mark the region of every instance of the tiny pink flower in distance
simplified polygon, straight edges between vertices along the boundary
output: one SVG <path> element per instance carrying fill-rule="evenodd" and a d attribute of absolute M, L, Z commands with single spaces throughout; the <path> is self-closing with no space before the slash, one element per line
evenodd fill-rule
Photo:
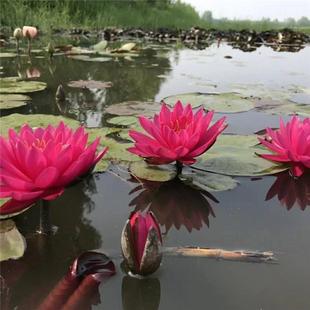
<path fill-rule="evenodd" d="M 87 145 L 88 135 L 83 127 L 79 127 L 75 132 L 61 121 L 58 126 L 54 127 L 50 125 L 46 128 L 39 128 L 33 129 L 25 124 L 18 133 L 11 129 L 9 130 L 7 139 L 0 135 L 0 147 L 1 151 L 0 166 L 0 198 L 12 198 L 0 207 L 0 215 L 12 214 L 21 211 L 39 199 L 50 200 L 54 199 L 63 193 L 65 187 L 88 172 L 104 155 L 107 151 L 107 147 L 97 154 L 96 150 L 99 143 L 99 138 L 89 145 Z"/>
<path fill-rule="evenodd" d="M 140 211 L 132 213 L 123 230 L 121 242 L 123 255 L 129 269 L 134 273 L 144 275 L 152 273 L 157 270 L 160 264 L 162 256 L 161 251 L 162 239 L 159 224 L 154 216 L 150 211 L 144 214 Z"/>
<path fill-rule="evenodd" d="M 23 26 L 22 33 L 23 31 L 23 36 L 29 39 L 33 39 L 37 36 L 38 32 L 37 28 L 36 27 L 28 26 Z"/>
<path fill-rule="evenodd" d="M 268 160 L 280 163 L 286 163 L 291 166 L 290 170 L 293 175 L 297 177 L 300 176 L 310 168 L 310 118 L 307 118 L 302 121 L 297 116 L 293 116 L 291 120 L 285 125 L 282 119 L 280 121 L 280 128 L 277 130 L 273 130 L 267 127 L 266 131 L 268 139 L 259 138 L 260 142 L 266 147 L 276 154 L 261 154 L 260 156 Z"/>
<path fill-rule="evenodd" d="M 148 135 L 132 130 L 128 133 L 135 141 L 135 146 L 127 150 L 146 159 L 150 162 L 156 164 L 164 164 L 176 161 L 183 164 L 192 164 L 196 161 L 195 158 L 208 150 L 214 143 L 218 135 L 226 128 L 225 116 L 211 125 L 214 112 L 205 112 L 202 107 L 195 114 L 190 104 L 184 107 L 179 100 L 171 111 L 164 102 L 162 106 L 159 115 L 155 114 L 154 119 L 150 120 L 144 117 L 140 117 L 139 120 L 141 125 Z"/>

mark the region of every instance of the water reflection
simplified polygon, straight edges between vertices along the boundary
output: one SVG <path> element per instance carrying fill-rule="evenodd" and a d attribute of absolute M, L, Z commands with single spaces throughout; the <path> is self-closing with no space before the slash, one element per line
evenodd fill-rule
<path fill-rule="evenodd" d="M 158 182 L 144 181 L 132 190 L 129 194 L 138 193 L 131 201 L 129 205 L 135 207 L 135 210 L 143 210 L 147 209 L 153 212 L 161 225 L 165 226 L 166 233 L 170 230 L 172 226 L 179 230 L 183 225 L 190 233 L 193 229 L 200 230 L 205 223 L 209 227 L 209 216 L 215 217 L 210 201 L 218 203 L 218 200 L 210 193 L 202 189 L 195 188 L 190 184 L 183 183 L 178 177 L 168 182 Z M 140 182 L 133 179 L 132 182 Z"/>
<path fill-rule="evenodd" d="M 24 236 L 27 242 L 27 248 L 23 257 L 17 260 L 9 260 L 0 263 L 0 276 L 5 293 L 7 287 L 10 293 L 9 298 L 9 309 L 16 307 L 19 309 L 34 309 L 50 291 L 67 270 L 69 263 L 84 250 L 100 248 L 102 242 L 100 234 L 91 224 L 84 215 L 92 211 L 94 207 L 94 203 L 91 198 L 97 190 L 94 177 L 89 178 L 67 189 L 63 195 L 50 203 L 51 218 L 52 224 L 57 226 L 59 231 L 54 235 L 40 235 L 35 233 L 39 223 L 39 208 L 35 207 L 20 215 L 16 219 L 17 226 Z"/>
<path fill-rule="evenodd" d="M 276 180 L 272 185 L 266 195 L 266 200 L 270 200 L 276 196 L 282 206 L 286 207 L 287 211 L 294 207 L 298 207 L 302 210 L 306 210 L 306 207 L 310 205 L 310 174 L 305 174 L 298 178 L 292 177 L 288 171 L 284 171 L 276 176 Z"/>
<path fill-rule="evenodd" d="M 140 279 L 129 276 L 124 276 L 122 282 L 122 302 L 124 310 L 155 310 L 159 309 L 160 301 L 161 290 L 160 281 L 156 278 L 146 278 Z"/>

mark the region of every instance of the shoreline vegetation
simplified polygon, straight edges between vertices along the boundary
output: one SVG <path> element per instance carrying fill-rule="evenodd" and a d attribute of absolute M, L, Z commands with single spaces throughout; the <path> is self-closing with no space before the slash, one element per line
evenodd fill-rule
<path fill-rule="evenodd" d="M 196 10 L 190 5 L 177 0 L 126 0 L 122 1 L 114 0 L 46 0 L 39 1 L 35 0 L 0 0 L 0 27 L 4 28 L 8 27 L 13 29 L 22 25 L 30 25 L 37 26 L 41 32 L 51 34 L 58 30 L 63 29 L 81 28 L 90 30 L 101 29 L 107 27 L 137 27 L 147 30 L 153 30 L 161 28 L 176 29 L 186 29 L 194 26 L 209 29 L 216 29 L 222 31 L 234 30 L 239 31 L 244 29 L 256 31 L 276 30 L 287 28 L 306 33 L 310 33 L 310 19 L 303 17 L 297 20 L 290 18 L 282 21 L 265 18 L 261 20 L 230 20 L 226 18 L 218 19 L 213 18 L 212 12 L 206 11 L 200 16 Z"/>

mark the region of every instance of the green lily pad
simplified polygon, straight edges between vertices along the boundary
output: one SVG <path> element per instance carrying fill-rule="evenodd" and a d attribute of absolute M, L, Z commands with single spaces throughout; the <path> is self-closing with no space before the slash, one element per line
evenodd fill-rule
<path fill-rule="evenodd" d="M 143 161 L 139 161 L 130 164 L 129 169 L 130 173 L 140 179 L 151 181 L 156 181 L 163 182 L 171 180 L 176 177 L 176 167 L 173 165 L 150 165 Z"/>
<path fill-rule="evenodd" d="M 17 55 L 16 53 L 8 52 L 1 52 L 0 54 L 0 58 L 12 58 L 17 56 Z"/>
<path fill-rule="evenodd" d="M 0 249 L 1 247 L 0 256 L 0 262 L 5 261 L 11 259 L 17 259 L 23 256 L 26 248 L 26 243 L 24 237 L 20 233 L 16 227 L 14 221 L 10 220 L 4 220 L 0 222 Z"/>
<path fill-rule="evenodd" d="M 137 43 L 129 42 L 131 43 L 127 43 L 123 45 L 119 48 L 111 51 L 111 53 L 118 52 L 116 53 L 128 52 L 132 51 L 135 48 L 136 44 Z"/>
<path fill-rule="evenodd" d="M 234 113 L 248 111 L 254 108 L 254 101 L 248 99 L 242 98 L 239 94 L 233 93 L 221 93 L 217 94 L 199 93 L 189 93 L 185 94 L 180 94 L 167 97 L 162 100 L 164 102 L 172 106 L 179 100 L 184 104 L 191 103 L 192 107 L 197 107 L 202 106 L 208 110 L 213 110 L 220 113 Z"/>
<path fill-rule="evenodd" d="M 108 113 L 121 116 L 126 116 L 133 115 L 137 116 L 139 115 L 150 116 L 154 116 L 155 113 L 159 112 L 161 106 L 160 103 L 148 101 L 145 102 L 141 101 L 126 101 L 128 102 L 124 102 L 115 104 L 109 106 L 104 110 Z"/>
<path fill-rule="evenodd" d="M 44 90 L 47 86 L 47 84 L 43 82 L 35 81 L 22 81 L 17 77 L 6 77 L 4 78 L 0 78 L 0 93 L 30 93 Z"/>
<path fill-rule="evenodd" d="M 11 114 L 7 116 L 1 117 L 1 121 L 0 132 L 2 136 L 6 136 L 10 127 L 16 130 L 20 130 L 21 126 L 26 123 L 33 127 L 47 127 L 49 124 L 54 125 L 58 125 L 61 120 L 66 124 L 72 128 L 76 128 L 79 126 L 79 122 L 75 120 L 60 116 L 49 115 L 39 114 L 26 115 L 20 114 Z"/>
<path fill-rule="evenodd" d="M 1 221 L 5 219 L 11 218 L 20 214 L 24 212 L 29 209 L 32 205 L 30 205 L 30 206 L 18 212 L 8 214 L 4 215 L 0 215 L 0 224 L 1 226 Z M 0 198 L 0 208 L 8 201 L 12 198 Z"/>
<path fill-rule="evenodd" d="M 208 191 L 222 191 L 231 190 L 235 188 L 239 183 L 238 181 L 229 176 L 212 173 L 208 173 L 201 171 L 187 168 L 183 170 L 181 177 L 183 180 L 188 181 L 196 187 Z"/>
<path fill-rule="evenodd" d="M 109 43 L 105 40 L 103 40 L 93 46 L 93 48 L 96 52 L 100 52 L 105 51 L 106 48 L 108 44 Z"/>
<path fill-rule="evenodd" d="M 1 95 L 0 98 L 0 109 L 9 109 L 16 108 L 24 106 L 26 106 L 31 99 L 29 96 L 18 94 L 7 94 L 5 95 Z"/>
<path fill-rule="evenodd" d="M 76 47 L 72 47 L 70 50 L 66 51 L 66 54 L 69 55 L 87 55 L 94 54 L 97 53 L 93 50 L 88 49 L 86 48 Z"/>
<path fill-rule="evenodd" d="M 128 126 L 136 124 L 138 121 L 138 119 L 136 117 L 132 116 L 118 116 L 107 120 L 107 123 L 114 125 Z"/>
<path fill-rule="evenodd" d="M 91 62 L 106 62 L 111 60 L 113 58 L 109 57 L 91 57 L 87 55 L 70 55 L 72 56 L 67 56 L 68 58 L 76 60 Z"/>
<path fill-rule="evenodd" d="M 76 81 L 72 81 L 67 84 L 69 87 L 78 88 L 98 89 L 102 89 L 109 88 L 113 86 L 113 83 L 111 82 L 107 82 L 91 80 L 78 80 Z"/>
<path fill-rule="evenodd" d="M 281 165 L 277 165 L 256 155 L 256 153 L 268 153 L 268 150 L 263 151 L 260 147 L 256 145 L 258 142 L 256 135 L 243 136 L 241 135 L 221 135 L 211 149 L 198 158 L 198 162 L 193 165 L 194 168 L 221 174 L 235 176 L 259 176 L 273 174 L 287 169 L 288 167 Z"/>

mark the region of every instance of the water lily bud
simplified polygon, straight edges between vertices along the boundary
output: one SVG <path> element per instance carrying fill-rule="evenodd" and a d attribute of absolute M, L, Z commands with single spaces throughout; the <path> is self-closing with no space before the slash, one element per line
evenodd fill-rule
<path fill-rule="evenodd" d="M 33 39 L 37 36 L 38 32 L 37 28 L 36 27 L 28 26 L 23 26 L 22 32 L 24 37 L 28 38 L 29 39 Z"/>
<path fill-rule="evenodd" d="M 22 29 L 20 28 L 16 28 L 13 33 L 13 35 L 16 40 L 20 40 L 23 36 Z"/>
<path fill-rule="evenodd" d="M 138 211 L 131 214 L 130 218 L 127 221 L 122 232 L 121 243 L 123 256 L 126 264 L 132 273 L 142 275 L 147 275 L 156 271 L 160 265 L 162 257 L 161 249 L 162 243 L 160 228 L 154 215 L 150 211 L 144 214 Z"/>

